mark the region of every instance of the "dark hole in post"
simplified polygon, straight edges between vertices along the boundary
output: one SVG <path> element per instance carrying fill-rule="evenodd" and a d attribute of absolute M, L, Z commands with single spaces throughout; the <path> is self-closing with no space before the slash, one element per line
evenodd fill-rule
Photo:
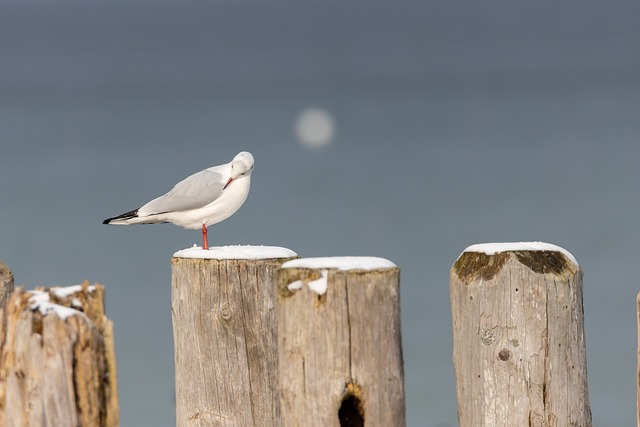
<path fill-rule="evenodd" d="M 351 394 L 347 394 L 343 400 L 339 410 L 338 415 L 341 427 L 364 427 L 364 417 L 361 399 Z"/>
<path fill-rule="evenodd" d="M 501 349 L 498 355 L 498 358 L 502 361 L 508 361 L 510 357 L 510 353 L 508 349 L 504 348 L 502 349 Z"/>

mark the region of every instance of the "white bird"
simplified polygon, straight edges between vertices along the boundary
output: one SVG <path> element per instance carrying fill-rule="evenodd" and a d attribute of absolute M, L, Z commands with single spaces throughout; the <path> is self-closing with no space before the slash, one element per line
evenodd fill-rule
<path fill-rule="evenodd" d="M 235 213 L 245 201 L 249 193 L 251 176 L 254 166 L 254 158 L 250 152 L 239 152 L 230 163 L 212 167 L 194 174 L 176 184 L 171 191 L 147 203 L 139 208 L 105 220 L 102 224 L 139 224 L 170 223 L 189 229 L 197 229 L 201 227 L 203 239 L 203 249 L 209 249 L 207 237 L 207 226 L 221 222 Z"/>

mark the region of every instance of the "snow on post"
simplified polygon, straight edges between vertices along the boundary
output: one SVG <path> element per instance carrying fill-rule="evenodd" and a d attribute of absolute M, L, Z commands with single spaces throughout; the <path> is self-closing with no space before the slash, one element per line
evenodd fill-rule
<path fill-rule="evenodd" d="M 559 425 L 591 426 L 591 414 L 588 395 L 584 332 L 582 272 L 575 258 L 567 251 L 557 246 L 540 242 L 498 243 L 474 245 L 466 249 L 455 262 L 450 273 L 450 288 L 454 341 L 453 359 L 456 374 L 459 427 L 473 427 L 481 425 L 523 425 L 536 426 Z"/>
<path fill-rule="evenodd" d="M 278 367 L 277 352 L 275 298 L 275 273 L 282 263 L 297 256 L 294 252 L 284 248 L 263 246 L 222 246 L 206 250 L 196 247 L 177 252 L 172 259 L 172 306 L 175 352 L 176 398 L 176 426 L 280 426 L 277 375 Z"/>
<path fill-rule="evenodd" d="M 104 287 L 100 285 L 91 286 L 86 281 L 82 285 L 25 291 L 19 288 L 10 296 L 7 306 L 5 339 L 0 358 L 0 425 L 13 426 L 81 426 L 114 427 L 119 425 L 116 367 L 113 333 L 113 323 L 104 314 Z"/>
<path fill-rule="evenodd" d="M 371 257 L 329 257 L 296 259 L 285 263 L 278 272 L 278 336 L 280 399 L 282 426 L 296 426 L 319 427 L 339 425 L 381 427 L 405 425 L 404 379 L 401 342 L 399 268 L 387 259 Z"/>

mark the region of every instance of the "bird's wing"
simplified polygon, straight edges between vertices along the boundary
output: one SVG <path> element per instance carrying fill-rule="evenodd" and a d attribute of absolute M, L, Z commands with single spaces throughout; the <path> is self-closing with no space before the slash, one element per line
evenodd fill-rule
<path fill-rule="evenodd" d="M 221 196 L 225 182 L 224 182 L 221 174 L 210 169 L 206 169 L 188 177 L 174 186 L 174 188 L 166 194 L 155 199 L 142 206 L 137 212 L 140 217 L 169 212 L 175 212 L 201 208 L 212 202 Z"/>

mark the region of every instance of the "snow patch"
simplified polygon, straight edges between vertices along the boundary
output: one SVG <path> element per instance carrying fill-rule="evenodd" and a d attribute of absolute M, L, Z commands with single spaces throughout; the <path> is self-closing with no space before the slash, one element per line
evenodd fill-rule
<path fill-rule="evenodd" d="M 463 252 L 477 252 L 484 253 L 488 255 L 492 255 L 496 253 L 515 251 L 546 251 L 561 252 L 578 267 L 579 265 L 575 257 L 570 252 L 563 248 L 556 245 L 542 242 L 505 242 L 503 243 L 493 243 L 475 244 L 466 248 Z"/>
<path fill-rule="evenodd" d="M 75 309 L 56 304 L 51 302 L 49 293 L 45 291 L 29 291 L 30 297 L 28 300 L 31 310 L 37 310 L 44 316 L 52 313 L 56 315 L 61 319 L 64 320 L 69 317 L 75 315 L 80 315 L 84 316 L 84 313 Z"/>
<path fill-rule="evenodd" d="M 327 290 L 327 284 L 328 270 L 321 270 L 322 277 L 318 279 L 311 281 L 307 282 L 309 289 L 318 294 L 321 295 L 325 294 Z"/>
<path fill-rule="evenodd" d="M 299 290 L 302 288 L 303 284 L 304 283 L 300 280 L 299 280 L 292 282 L 287 285 L 288 290 L 292 291 Z"/>
<path fill-rule="evenodd" d="M 222 259 L 264 259 L 289 258 L 297 256 L 295 252 L 283 247 L 270 246 L 235 245 L 211 247 L 207 250 L 202 249 L 202 247 L 194 245 L 193 247 L 181 250 L 173 254 L 173 257 L 180 258 Z"/>
<path fill-rule="evenodd" d="M 356 270 L 370 270 L 394 268 L 397 267 L 394 263 L 386 259 L 377 257 L 355 256 L 339 256 L 335 257 L 319 257 L 301 258 L 285 262 L 281 268 L 298 268 L 321 269 Z"/>

